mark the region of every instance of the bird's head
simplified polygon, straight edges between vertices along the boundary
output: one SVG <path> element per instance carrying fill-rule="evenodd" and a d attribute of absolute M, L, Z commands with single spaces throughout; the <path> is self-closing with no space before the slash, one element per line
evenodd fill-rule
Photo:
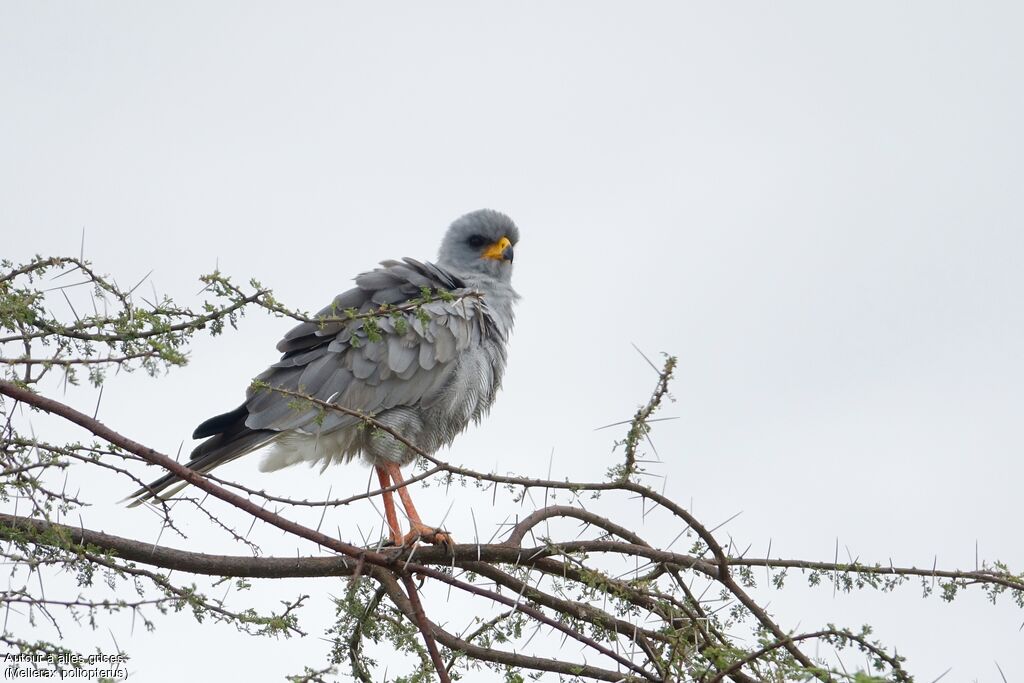
<path fill-rule="evenodd" d="M 508 216 L 490 209 L 483 209 L 466 214 L 451 224 L 440 246 L 438 264 L 460 274 L 483 274 L 505 282 L 510 282 L 515 243 L 519 240 L 519 229 Z"/>

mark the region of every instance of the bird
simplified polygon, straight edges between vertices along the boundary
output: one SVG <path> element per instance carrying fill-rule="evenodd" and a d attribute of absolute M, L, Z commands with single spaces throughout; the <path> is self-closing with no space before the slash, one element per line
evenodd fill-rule
<path fill-rule="evenodd" d="M 338 295 L 313 318 L 293 327 L 276 346 L 282 357 L 255 378 L 246 391 L 245 401 L 233 410 L 207 419 L 194 430 L 193 439 L 204 439 L 192 452 L 187 467 L 201 474 L 260 449 L 268 448 L 259 468 L 266 472 L 302 463 L 325 468 L 360 457 L 377 471 L 391 544 L 404 546 L 423 540 L 434 543 L 452 543 L 449 534 L 424 524 L 411 498 L 400 470 L 418 455 L 404 440 L 431 456 L 488 413 L 501 386 L 518 295 L 510 283 L 519 229 L 509 216 L 495 210 L 482 209 L 465 214 L 452 223 L 442 238 L 436 263 L 408 258 L 381 261 L 379 267 L 354 277 L 355 286 Z M 170 472 L 128 496 L 132 507 L 157 498 L 167 499 L 188 484 Z M 411 530 L 403 536 L 392 494 L 397 490 Z"/>

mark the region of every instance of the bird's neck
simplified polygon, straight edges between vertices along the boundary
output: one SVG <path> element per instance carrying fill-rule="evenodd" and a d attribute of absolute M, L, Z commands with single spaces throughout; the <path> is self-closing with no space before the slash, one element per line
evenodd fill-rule
<path fill-rule="evenodd" d="M 495 279 L 474 274 L 469 274 L 461 277 L 468 288 L 481 293 L 488 312 L 499 328 L 503 336 L 507 338 L 511 331 L 514 323 L 514 304 L 520 297 L 511 286 L 510 282 Z"/>

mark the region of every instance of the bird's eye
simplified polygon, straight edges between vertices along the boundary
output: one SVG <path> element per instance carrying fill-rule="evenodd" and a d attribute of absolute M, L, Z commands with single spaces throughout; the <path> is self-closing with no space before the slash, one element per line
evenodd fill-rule
<path fill-rule="evenodd" d="M 477 248 L 484 246 L 487 242 L 486 238 L 480 235 L 474 235 L 469 238 L 467 242 L 470 247 Z"/>

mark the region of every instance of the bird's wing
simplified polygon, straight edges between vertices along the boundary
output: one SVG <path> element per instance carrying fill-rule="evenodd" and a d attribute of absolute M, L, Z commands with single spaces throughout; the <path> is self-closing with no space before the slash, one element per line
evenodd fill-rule
<path fill-rule="evenodd" d="M 234 410 L 209 419 L 196 428 L 193 438 L 209 437 L 193 451 L 188 467 L 203 473 L 263 446 L 290 429 L 321 434 L 358 423 L 359 418 L 302 401 L 298 396 L 307 396 L 369 415 L 397 406 L 428 407 L 440 397 L 455 368 L 459 354 L 498 333 L 482 299 L 466 289 L 463 281 L 437 266 L 407 258 L 400 261 L 384 261 L 379 268 L 356 277 L 356 286 L 338 296 L 316 316 L 317 322 L 304 322 L 289 331 L 277 346 L 283 358 L 258 376 L 248 390 L 245 403 Z M 131 495 L 140 503 L 178 481 L 173 475 L 167 475 Z"/>
<path fill-rule="evenodd" d="M 461 280 L 433 265 L 406 259 L 384 262 L 381 268 L 356 277 L 356 287 L 342 294 L 316 316 L 324 322 L 303 323 L 288 332 L 277 348 L 285 353 L 281 360 L 257 377 L 247 396 L 245 426 L 252 430 L 327 432 L 357 423 L 360 418 L 296 401 L 296 395 L 307 396 L 371 415 L 395 406 L 429 406 L 439 397 L 455 367 L 457 356 L 495 331 L 482 300 L 469 294 Z"/>

